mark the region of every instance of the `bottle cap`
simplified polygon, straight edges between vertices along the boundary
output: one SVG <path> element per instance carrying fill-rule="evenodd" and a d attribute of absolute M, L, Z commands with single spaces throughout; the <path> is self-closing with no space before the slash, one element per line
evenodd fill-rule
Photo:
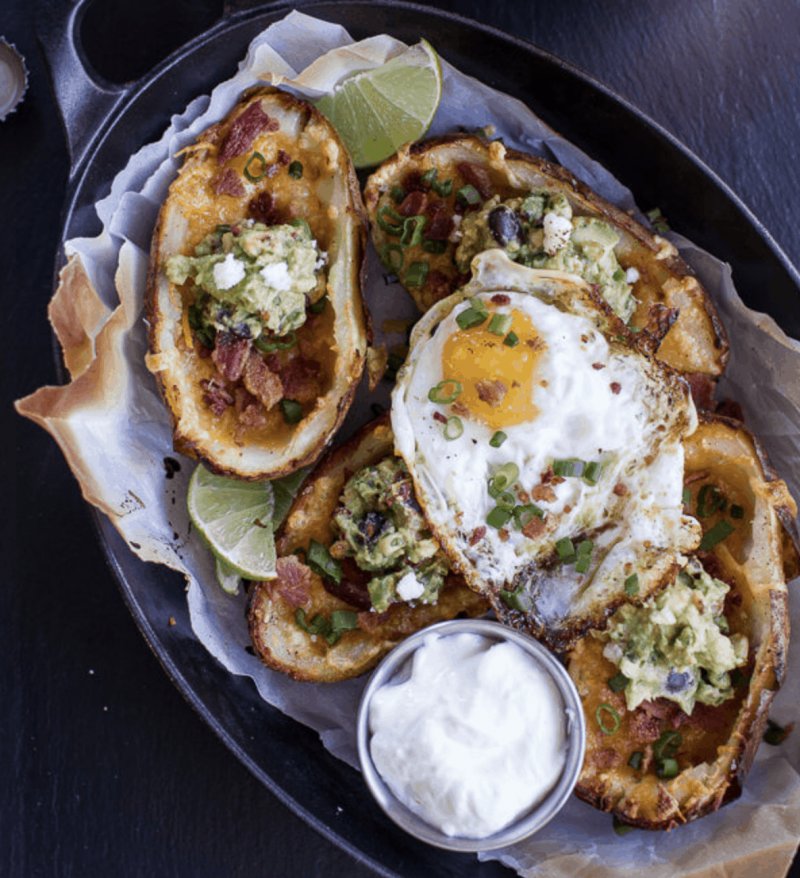
<path fill-rule="evenodd" d="M 0 121 L 4 121 L 16 108 L 22 100 L 27 89 L 28 81 L 28 75 L 23 56 L 19 53 L 14 45 L 7 42 L 4 38 L 0 37 Z"/>

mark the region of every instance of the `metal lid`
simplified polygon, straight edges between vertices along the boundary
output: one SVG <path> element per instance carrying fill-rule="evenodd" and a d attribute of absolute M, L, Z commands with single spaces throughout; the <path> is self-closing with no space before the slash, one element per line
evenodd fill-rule
<path fill-rule="evenodd" d="M 28 75 L 23 56 L 19 53 L 14 45 L 0 37 L 0 121 L 4 121 L 16 108 L 22 100 L 27 89 L 28 81 Z"/>

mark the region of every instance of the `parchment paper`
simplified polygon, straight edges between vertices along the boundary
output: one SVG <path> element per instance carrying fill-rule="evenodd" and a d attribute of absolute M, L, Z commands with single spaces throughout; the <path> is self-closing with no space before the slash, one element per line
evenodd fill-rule
<path fill-rule="evenodd" d="M 255 38 L 236 75 L 174 117 L 161 139 L 140 149 L 115 178 L 110 194 L 96 205 L 104 229 L 97 238 L 72 240 L 65 244 L 69 262 L 50 307 L 50 318 L 62 344 L 72 381 L 63 387 L 43 388 L 18 404 L 19 410 L 49 430 L 62 448 L 87 500 L 105 512 L 141 559 L 169 565 L 185 574 L 193 631 L 210 652 L 229 672 L 251 676 L 264 700 L 319 732 L 323 742 L 334 754 L 355 766 L 354 717 L 364 679 L 326 686 L 295 682 L 266 668 L 244 650 L 249 641 L 243 615 L 244 596 L 230 597 L 216 585 L 211 557 L 197 538 L 190 537 L 183 500 L 193 463 L 187 459 L 173 479 L 166 481 L 162 459 L 173 454 L 168 416 L 144 363 L 146 332 L 142 312 L 147 252 L 156 214 L 180 163 L 175 154 L 230 110 L 243 89 L 264 79 L 311 97 L 320 96 L 351 71 L 375 66 L 406 47 L 385 35 L 354 44 L 343 28 L 294 12 Z M 781 748 L 762 746 L 741 800 L 711 816 L 670 833 L 633 832 L 621 838 L 613 834 L 609 817 L 574 799 L 546 829 L 519 846 L 484 856 L 499 859 L 523 875 L 544 878 L 631 876 L 646 868 L 649 878 L 674 875 L 777 876 L 785 874 L 800 833 L 800 736 L 792 736 Z M 747 310 L 734 290 L 729 267 L 675 234 L 670 236 L 713 296 L 731 337 L 731 360 L 722 390 L 743 404 L 747 417 L 796 497 L 800 495 L 800 344 L 787 338 L 769 317 Z M 600 166 L 549 129 L 520 102 L 499 93 L 454 69 L 444 60 L 444 95 L 430 134 L 493 123 L 508 145 L 557 160 L 607 199 L 626 209 L 635 208 L 630 192 Z M 414 317 L 414 307 L 399 285 L 388 286 L 375 253 L 370 252 L 365 293 L 379 332 L 385 317 Z M 800 695 L 797 646 L 791 648 L 789 677 L 772 714 L 779 721 L 793 720 Z M 362 386 L 344 432 L 369 418 L 370 404 L 389 399 L 386 388 L 372 395 Z M 792 623 L 798 625 L 799 601 L 791 596 Z"/>

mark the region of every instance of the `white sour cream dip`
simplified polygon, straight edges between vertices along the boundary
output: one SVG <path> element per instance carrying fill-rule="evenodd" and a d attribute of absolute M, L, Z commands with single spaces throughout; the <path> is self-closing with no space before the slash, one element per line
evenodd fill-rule
<path fill-rule="evenodd" d="M 412 657 L 409 679 L 381 687 L 373 694 L 369 712 L 370 750 L 374 765 L 394 795 L 417 815 L 447 835 L 482 839 L 504 828 L 542 800 L 556 784 L 565 766 L 567 749 L 567 716 L 560 692 L 547 671 L 532 656 L 512 642 L 498 642 L 477 634 L 464 633 L 440 636 L 431 633 Z"/>

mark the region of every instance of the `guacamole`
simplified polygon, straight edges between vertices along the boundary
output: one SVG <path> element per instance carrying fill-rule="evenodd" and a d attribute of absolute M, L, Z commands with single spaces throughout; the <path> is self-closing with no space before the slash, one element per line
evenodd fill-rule
<path fill-rule="evenodd" d="M 614 248 L 620 241 L 618 232 L 608 223 L 595 217 L 573 216 L 571 205 L 563 194 L 540 191 L 530 195 L 501 201 L 499 195 L 489 199 L 480 209 L 465 215 L 460 227 L 461 238 L 455 257 L 460 272 L 468 273 L 473 256 L 487 249 L 500 247 L 504 249 L 510 258 L 529 267 L 562 271 L 578 275 L 590 284 L 597 285 L 600 293 L 619 317 L 627 323 L 637 306 L 625 271 L 618 263 Z"/>
<path fill-rule="evenodd" d="M 341 538 L 338 544 L 344 557 L 351 557 L 360 569 L 374 574 L 367 585 L 371 602 L 377 613 L 386 610 L 390 604 L 400 601 L 417 601 L 427 604 L 435 604 L 449 568 L 446 558 L 429 530 L 416 502 L 411 479 L 404 463 L 398 458 L 388 457 L 376 465 L 366 467 L 355 473 L 346 484 L 333 520 Z"/>
<path fill-rule="evenodd" d="M 696 702 L 717 706 L 734 695 L 729 671 L 748 662 L 748 639 L 742 634 L 728 634 L 728 623 L 723 613 L 728 584 L 711 577 L 694 558 L 670 586 L 640 607 L 623 606 L 616 612 L 604 637 L 608 639 L 603 655 L 616 665 L 627 680 L 624 690 L 628 709 L 633 710 L 643 701 L 662 697 L 676 702 L 686 714 L 691 714 Z"/>
<path fill-rule="evenodd" d="M 195 256 L 176 255 L 169 258 L 165 266 L 168 279 L 179 286 L 192 278 L 198 293 L 192 320 L 202 330 L 229 331 L 246 338 L 256 339 L 263 333 L 283 336 L 299 328 L 306 321 L 306 305 L 325 293 L 325 278 L 321 271 L 324 260 L 306 222 L 270 226 L 246 221 L 235 226 L 220 226 L 195 247 Z"/>

